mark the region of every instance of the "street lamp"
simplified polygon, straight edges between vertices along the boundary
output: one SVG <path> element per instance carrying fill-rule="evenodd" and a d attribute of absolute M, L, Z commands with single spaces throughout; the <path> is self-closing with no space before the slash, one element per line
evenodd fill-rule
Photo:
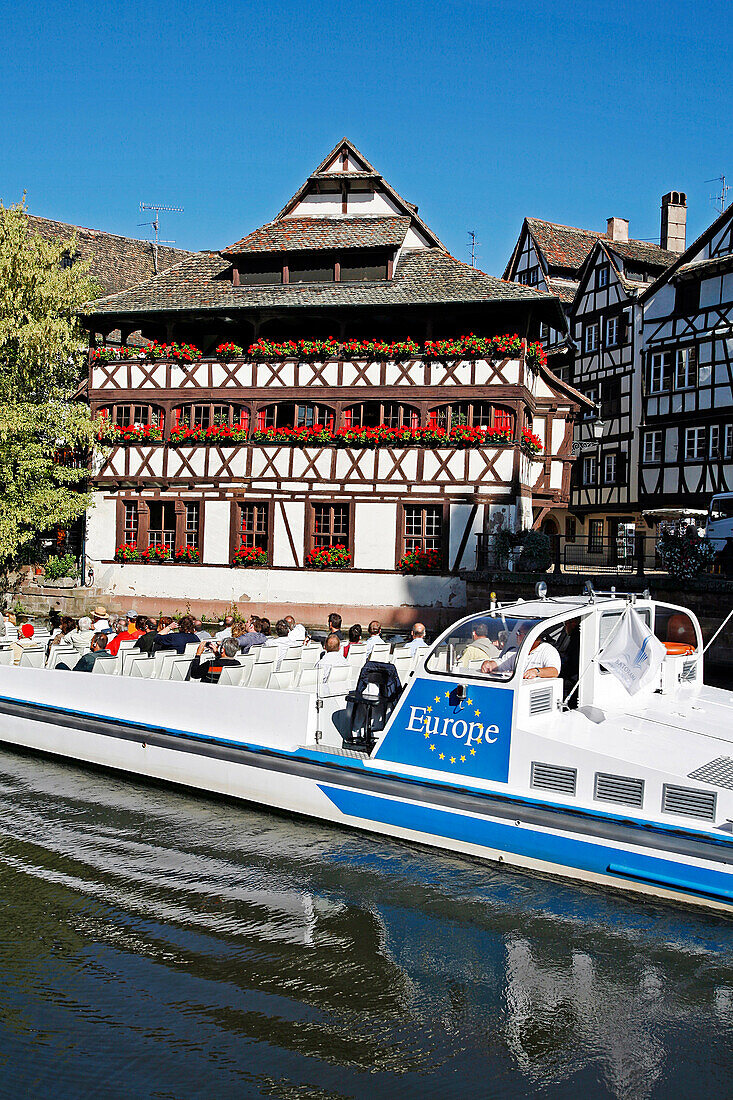
<path fill-rule="evenodd" d="M 594 437 L 600 447 L 600 442 L 603 436 L 605 425 L 601 416 L 601 405 L 600 401 L 595 404 L 595 416 L 591 422 L 591 428 Z"/>

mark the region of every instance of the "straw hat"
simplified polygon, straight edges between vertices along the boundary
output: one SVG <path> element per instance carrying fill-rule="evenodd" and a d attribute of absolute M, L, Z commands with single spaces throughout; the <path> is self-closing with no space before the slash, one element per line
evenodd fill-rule
<path fill-rule="evenodd" d="M 93 611 L 93 616 L 100 618 L 106 617 L 107 613 L 107 609 L 102 605 L 97 605 Z"/>

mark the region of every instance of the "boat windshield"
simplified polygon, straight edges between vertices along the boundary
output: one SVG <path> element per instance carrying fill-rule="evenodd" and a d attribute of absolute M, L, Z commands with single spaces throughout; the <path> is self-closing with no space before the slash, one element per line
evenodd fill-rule
<path fill-rule="evenodd" d="M 533 627 L 543 620 L 504 615 L 499 611 L 492 615 L 487 614 L 467 620 L 457 626 L 432 652 L 426 662 L 426 670 L 431 673 L 448 674 L 461 673 L 496 680 L 508 680 L 513 675 L 516 659 L 525 637 Z"/>

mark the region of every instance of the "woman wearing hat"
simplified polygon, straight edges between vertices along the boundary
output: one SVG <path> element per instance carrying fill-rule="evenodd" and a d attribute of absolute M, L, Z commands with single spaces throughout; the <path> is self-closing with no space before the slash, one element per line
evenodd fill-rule
<path fill-rule="evenodd" d="M 13 644 L 13 661 L 14 665 L 19 665 L 23 651 L 28 648 L 36 646 L 34 639 L 34 629 L 33 625 L 26 623 L 19 627 L 17 640 Z"/>

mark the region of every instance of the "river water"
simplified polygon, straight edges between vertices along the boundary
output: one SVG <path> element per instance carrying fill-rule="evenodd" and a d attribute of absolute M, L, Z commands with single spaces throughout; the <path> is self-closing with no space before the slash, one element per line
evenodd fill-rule
<path fill-rule="evenodd" d="M 356 834 L 3 751 L 0 755 L 0 1084 L 1 1096 L 215 1098 L 456 1097 L 725 1097 L 733 1094 L 733 923 L 679 909 L 627 899 Z"/>

